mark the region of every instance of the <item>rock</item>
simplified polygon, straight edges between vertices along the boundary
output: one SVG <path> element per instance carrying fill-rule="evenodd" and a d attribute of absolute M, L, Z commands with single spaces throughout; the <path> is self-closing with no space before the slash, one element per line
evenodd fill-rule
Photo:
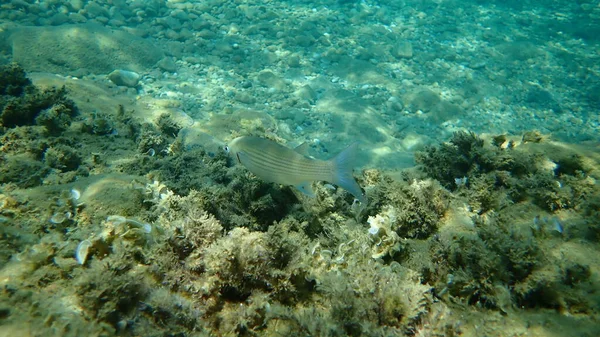
<path fill-rule="evenodd" d="M 68 15 L 68 19 L 72 22 L 77 23 L 83 23 L 87 21 L 87 19 L 83 15 L 76 13 L 71 13 Z"/>
<path fill-rule="evenodd" d="M 48 24 L 56 26 L 61 25 L 62 25 L 68 22 L 69 22 L 69 18 L 66 14 L 62 13 L 58 13 L 54 15 L 45 23 Z"/>
<path fill-rule="evenodd" d="M 258 83 L 263 86 L 269 88 L 274 88 L 278 90 L 284 89 L 286 85 L 284 79 L 269 70 L 262 70 L 257 76 Z"/>
<path fill-rule="evenodd" d="M 239 102 L 241 103 L 248 104 L 253 104 L 256 102 L 256 98 L 249 94 L 244 92 L 237 92 L 235 95 L 234 99 Z"/>
<path fill-rule="evenodd" d="M 95 18 L 100 16 L 105 17 L 109 17 L 110 15 L 108 9 L 107 9 L 95 2 L 88 2 L 86 6 L 85 5 L 85 10 L 88 17 L 89 18 Z"/>
<path fill-rule="evenodd" d="M 10 1 L 11 5 L 18 9 L 27 9 L 30 5 L 26 1 L 22 0 L 14 0 Z"/>
<path fill-rule="evenodd" d="M 189 20 L 190 19 L 188 14 L 182 10 L 180 9 L 174 9 L 170 14 L 170 16 L 184 22 Z"/>
<path fill-rule="evenodd" d="M 311 86 L 307 84 L 295 91 L 294 94 L 296 97 L 302 100 L 307 101 L 313 105 L 317 98 L 317 94 Z"/>
<path fill-rule="evenodd" d="M 72 11 L 77 12 L 81 10 L 84 6 L 83 1 L 81 0 L 69 0 L 68 3 L 68 4 Z"/>
<path fill-rule="evenodd" d="M 413 48 L 411 43 L 407 41 L 401 41 L 396 47 L 393 52 L 393 55 L 398 58 L 412 58 L 413 56 Z"/>
<path fill-rule="evenodd" d="M 75 148 L 65 145 L 59 145 L 61 144 L 48 148 L 44 153 L 43 161 L 50 167 L 59 170 L 63 172 L 76 170 L 81 163 L 82 159 L 78 152 Z"/>
<path fill-rule="evenodd" d="M 139 82 L 140 77 L 141 77 L 138 73 L 130 71 L 117 69 L 112 72 L 108 75 L 108 79 L 112 82 L 118 86 L 123 86 L 133 88 L 137 86 Z"/>
<path fill-rule="evenodd" d="M 177 66 L 173 58 L 169 57 L 164 57 L 164 58 L 160 60 L 157 64 L 160 69 L 164 71 L 170 72 L 172 73 L 177 71 Z"/>
<path fill-rule="evenodd" d="M 287 58 L 287 60 L 288 66 L 294 68 L 300 67 L 301 63 L 301 60 L 299 56 L 300 55 L 294 54 Z"/>

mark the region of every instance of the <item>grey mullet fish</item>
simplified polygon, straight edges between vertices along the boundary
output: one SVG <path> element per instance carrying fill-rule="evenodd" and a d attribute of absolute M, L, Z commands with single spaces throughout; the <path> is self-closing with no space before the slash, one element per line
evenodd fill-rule
<path fill-rule="evenodd" d="M 293 150 L 268 139 L 248 136 L 243 136 L 233 140 L 224 148 L 235 160 L 243 165 L 251 172 L 265 181 L 294 186 L 307 195 L 314 195 L 310 185 L 314 181 L 325 181 L 339 186 L 351 193 L 364 207 L 367 203 L 367 199 L 352 175 L 356 147 L 356 143 L 352 144 L 333 158 L 327 161 L 314 159 L 303 154 L 301 150 L 304 144 Z"/>

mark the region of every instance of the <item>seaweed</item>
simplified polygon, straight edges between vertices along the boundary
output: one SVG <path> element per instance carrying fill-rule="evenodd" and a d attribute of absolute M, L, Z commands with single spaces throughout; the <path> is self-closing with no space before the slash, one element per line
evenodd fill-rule
<path fill-rule="evenodd" d="M 545 154 L 535 149 L 535 143 L 523 150 L 510 146 L 506 148 L 499 146 L 486 146 L 484 141 L 473 133 L 457 132 L 449 142 L 436 147 L 429 147 L 423 151 L 415 153 L 415 158 L 423 172 L 428 176 L 438 180 L 443 186 L 468 198 L 470 206 L 480 214 L 493 210 L 503 209 L 511 204 L 531 200 L 541 208 L 552 212 L 562 209 L 577 207 L 585 203 L 586 196 L 592 194 L 587 176 L 592 169 L 584 160 L 582 156 L 563 149 L 552 148 L 553 152 Z M 495 142 L 499 139 L 491 139 Z"/>
<path fill-rule="evenodd" d="M 446 190 L 436 181 L 430 179 L 424 180 L 419 180 L 415 178 L 411 181 L 396 181 L 388 177 L 383 177 L 380 181 L 370 193 L 371 203 L 368 210 L 368 214 L 379 213 L 387 206 L 391 206 L 394 210 L 391 228 L 402 238 L 412 238 L 425 239 L 434 234 L 437 230 L 440 220 L 444 215 L 449 206 L 451 198 L 450 193 Z"/>
<path fill-rule="evenodd" d="M 506 311 L 506 302 L 503 298 L 501 289 L 512 289 L 518 284 L 526 281 L 535 271 L 543 266 L 540 247 L 531 234 L 527 235 L 512 231 L 501 217 L 495 217 L 485 222 L 477 223 L 475 235 L 465 236 L 453 236 L 450 241 L 435 238 L 431 242 L 432 259 L 436 261 L 433 273 L 429 272 L 429 278 L 438 279 L 432 281 L 438 284 L 437 289 L 440 296 L 447 292 L 454 297 L 462 299 L 467 303 L 473 305 L 481 305 L 487 308 Z M 517 295 L 513 290 L 513 296 Z"/>
<path fill-rule="evenodd" d="M 16 97 L 21 96 L 28 91 L 33 91 L 34 89 L 32 84 L 30 80 L 26 77 L 26 73 L 20 66 L 14 63 L 8 65 L 0 66 L 0 95 L 5 96 L 12 96 Z"/>
<path fill-rule="evenodd" d="M 57 144 L 57 145 L 50 147 L 45 151 L 44 156 L 44 161 L 49 167 L 63 171 L 69 171 L 76 170 L 81 163 L 81 158 L 77 150 L 67 145 Z"/>
<path fill-rule="evenodd" d="M 9 156 L 0 156 L 0 183 L 13 183 L 20 187 L 25 188 L 37 186 L 41 184 L 44 177 L 51 171 L 48 167 L 39 161 L 34 159 L 24 153 L 23 155 Z"/>
<path fill-rule="evenodd" d="M 2 126 L 9 128 L 25 125 L 32 125 L 36 124 L 45 126 L 50 134 L 58 134 L 63 131 L 70 125 L 70 120 L 79 112 L 74 102 L 66 97 L 66 88 L 57 89 L 53 88 L 41 90 L 32 85 L 31 81 L 27 78 L 24 70 L 15 63 L 8 65 L 0 66 L 0 122 Z"/>
<path fill-rule="evenodd" d="M 449 142 L 443 143 L 437 147 L 431 146 L 415 154 L 415 161 L 421 165 L 421 169 L 429 176 L 437 180 L 445 187 L 451 190 L 455 190 L 459 187 L 455 179 L 467 177 L 467 182 L 478 176 L 496 171 L 505 171 L 516 177 L 522 177 L 535 172 L 536 157 L 531 155 L 516 152 L 511 148 L 504 149 L 497 146 L 485 146 L 484 140 L 472 132 L 462 132 L 455 132 Z"/>
<path fill-rule="evenodd" d="M 80 279 L 77 285 L 77 291 L 82 300 L 82 304 L 91 315 L 97 320 L 106 322 L 113 326 L 119 333 L 127 328 L 127 320 L 133 313 L 139 310 L 139 302 L 143 301 L 148 295 L 150 290 L 142 276 L 138 276 L 130 272 L 133 265 L 123 261 L 113 265 L 106 265 L 100 268 L 94 268 L 87 276 Z"/>
<path fill-rule="evenodd" d="M 155 157 L 142 156 L 131 162 L 121 166 L 123 171 L 134 174 L 141 174 L 149 171 L 177 194 L 185 195 L 196 189 L 203 196 L 198 201 L 203 209 L 216 216 L 227 229 L 244 226 L 253 229 L 264 231 L 275 221 L 279 221 L 288 215 L 293 211 L 298 200 L 289 187 L 267 183 L 256 177 L 250 175 L 242 168 L 233 164 L 224 152 L 219 152 L 213 155 L 202 148 L 198 147 L 188 151 L 180 152 L 177 156 Z"/>
<path fill-rule="evenodd" d="M 494 164 L 490 159 L 484 146 L 484 141 L 472 132 L 455 132 L 448 143 L 443 143 L 438 147 L 429 146 L 423 151 L 415 153 L 415 159 L 417 163 L 422 165 L 422 169 L 431 177 L 437 180 L 446 188 L 453 190 L 457 187 L 455 179 L 465 177 L 470 178 L 475 175 L 481 173 L 489 172 L 492 168 Z"/>
<path fill-rule="evenodd" d="M 7 164 L 2 166 L 2 178 L 0 183 L 12 182 L 21 187 L 31 187 L 41 184 L 43 179 L 51 172 L 50 167 L 62 171 L 73 171 L 79 168 L 82 161 L 78 151 L 68 145 L 67 138 L 57 137 L 62 135 L 69 127 L 73 118 L 78 112 L 75 103 L 67 97 L 67 90 L 63 87 L 58 89 L 54 88 L 42 90 L 33 85 L 22 68 L 15 64 L 0 66 L 0 125 L 3 131 L 1 151 L 4 153 L 3 160 Z"/>
<path fill-rule="evenodd" d="M 36 124 L 36 118 L 47 109 L 54 109 L 45 113 L 38 121 L 41 125 L 50 126 L 49 132 L 58 132 L 66 129 L 64 124 L 77 114 L 78 110 L 75 105 L 70 99 L 66 98 L 67 89 L 63 87 L 59 89 L 52 88 L 41 91 L 36 89 L 35 92 L 23 96 L 11 97 L 4 97 L 0 105 L 2 108 L 0 115 L 0 121 L 3 126 L 8 128 L 25 125 L 32 125 Z"/>
<path fill-rule="evenodd" d="M 182 128 L 182 126 L 177 123 L 169 114 L 163 113 L 158 118 L 156 121 L 157 126 L 162 133 L 164 135 L 172 137 L 176 137 Z"/>

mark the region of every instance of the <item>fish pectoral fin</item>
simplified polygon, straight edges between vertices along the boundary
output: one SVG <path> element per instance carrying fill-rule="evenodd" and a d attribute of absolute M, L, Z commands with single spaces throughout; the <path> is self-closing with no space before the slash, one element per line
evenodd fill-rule
<path fill-rule="evenodd" d="M 245 164 L 247 161 L 247 157 L 246 153 L 240 151 L 236 153 L 236 157 L 239 163 L 245 165 Z"/>
<path fill-rule="evenodd" d="M 306 195 L 310 197 L 315 197 L 315 195 L 311 185 L 311 182 L 304 182 L 300 184 L 295 186 L 299 191 Z"/>

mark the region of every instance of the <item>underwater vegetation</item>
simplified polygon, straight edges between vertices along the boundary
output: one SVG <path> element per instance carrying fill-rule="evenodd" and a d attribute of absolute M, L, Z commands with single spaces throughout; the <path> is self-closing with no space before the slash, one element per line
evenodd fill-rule
<path fill-rule="evenodd" d="M 519 318 L 525 333 L 529 326 L 544 330 L 557 319 L 594 336 L 600 332 L 594 321 L 600 303 L 597 254 L 600 237 L 600 193 L 596 185 L 599 164 L 580 151 L 532 131 L 515 140 L 505 136 L 486 138 L 471 132 L 458 132 L 447 142 L 426 148 L 415 155 L 418 167 L 400 172 L 397 178 L 374 168 L 354 174 L 370 203 L 358 213 L 351 193 L 329 184 L 313 183 L 313 199 L 284 186 L 265 182 L 238 165 L 223 152 L 213 152 L 201 145 L 187 149 L 177 135 L 183 126 L 166 113 L 149 123 L 134 119 L 126 107 L 116 106 L 114 110 L 69 115 L 69 126 L 55 135 L 35 118 L 28 123 L 1 126 L 0 213 L 0 324 L 13 335 L 94 336 L 415 336 L 506 335 L 502 320 Z M 4 76 L 12 81 L 11 93 L 35 91 L 12 65 Z M 543 315 L 542 321 L 526 317 Z"/>
<path fill-rule="evenodd" d="M 471 205 L 480 213 L 529 199 L 548 212 L 577 207 L 588 200 L 588 196 L 594 189 L 594 184 L 589 175 L 595 168 L 580 155 L 558 146 L 551 147 L 552 152 L 545 152 L 550 147 L 542 146 L 536 149 L 535 143 L 544 142 L 540 134 L 533 132 L 524 134 L 521 147 L 515 148 L 514 141 L 506 140 L 506 136 L 499 136 L 493 139 L 491 144 L 486 145 L 483 139 L 471 132 L 456 132 L 449 141 L 438 146 L 429 147 L 415 155 L 416 162 L 421 164 L 425 173 L 438 181 L 447 189 L 464 193 L 470 200 Z M 522 149 L 531 147 L 531 151 Z"/>
<path fill-rule="evenodd" d="M 0 177 L 2 183 L 12 182 L 23 187 L 31 187 L 39 184 L 44 176 L 48 174 L 51 168 L 67 171 L 75 170 L 79 166 L 81 159 L 71 146 L 72 144 L 57 137 L 70 126 L 72 118 L 79 112 L 73 101 L 67 98 L 65 89 L 51 89 L 41 90 L 32 85 L 22 68 L 15 64 L 11 64 L 0 67 L 0 122 L 2 151 Z"/>
<path fill-rule="evenodd" d="M 107 161 L 130 148 L 138 148 L 141 155 L 166 150 L 167 143 L 166 139 L 173 138 L 172 134 L 163 136 L 159 130 L 165 123 L 159 123 L 150 125 L 131 118 L 131 113 L 122 106 L 115 106 L 114 111 L 91 112 L 79 110 L 73 101 L 67 97 L 67 91 L 64 87 L 59 89 L 52 88 L 40 89 L 33 85 L 21 67 L 15 64 L 0 67 L 0 146 L 1 153 L 0 182 L 13 184 L 22 188 L 38 186 L 50 181 L 66 183 L 72 181 L 77 177 L 88 176 L 91 171 L 100 170 L 107 165 Z M 121 142 L 110 142 L 106 140 L 118 138 Z"/>
<path fill-rule="evenodd" d="M 495 137 L 488 143 L 474 133 L 457 132 L 448 143 L 426 149 L 415 156 L 426 174 L 436 179 L 463 199 L 472 217 L 467 223 L 470 228 L 467 235 L 454 233 L 447 237 L 441 233 L 430 241 L 427 246 L 434 263 L 423 267 L 437 282 L 440 295 L 448 294 L 472 304 L 503 310 L 515 305 L 522 308 L 533 307 L 546 307 L 564 311 L 593 312 L 596 303 L 562 283 L 573 270 L 578 270 L 577 282 L 583 289 L 591 286 L 588 266 L 575 262 L 562 261 L 543 252 L 555 239 L 567 236 L 598 242 L 597 220 L 585 214 L 597 208 L 598 189 L 595 185 L 598 167 L 572 151 L 553 146 L 550 151 L 541 144 L 544 140 L 534 134 L 525 134 L 519 146 L 501 136 Z M 564 227 L 566 217 L 573 226 L 567 231 Z M 574 210 L 585 210 L 582 215 L 575 215 Z M 518 226 L 520 221 L 526 221 L 526 225 Z M 529 139 L 535 139 L 534 143 L 526 144 Z M 521 220 L 524 215 L 531 218 Z"/>
<path fill-rule="evenodd" d="M 16 126 L 33 125 L 37 125 L 44 126 L 49 133 L 55 135 L 59 134 L 69 126 L 71 120 L 78 112 L 74 102 L 67 98 L 65 88 L 40 90 L 32 85 L 31 81 L 26 77 L 23 69 L 16 64 L 11 64 L 0 67 L 0 122 L 2 127 L 12 128 Z"/>

